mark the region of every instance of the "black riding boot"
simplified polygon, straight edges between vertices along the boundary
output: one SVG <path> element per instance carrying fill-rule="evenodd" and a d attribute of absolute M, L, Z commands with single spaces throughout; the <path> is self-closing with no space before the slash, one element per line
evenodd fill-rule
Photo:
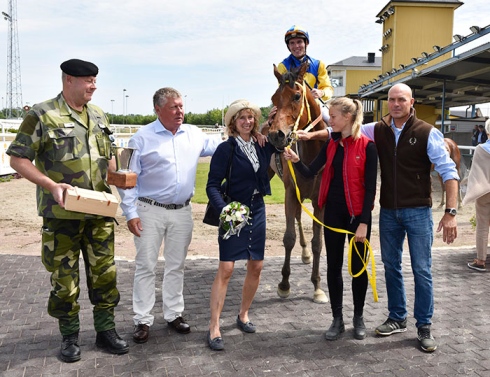
<path fill-rule="evenodd" d="M 363 321 L 363 316 L 360 316 L 354 315 L 353 321 L 354 331 L 354 338 L 358 340 L 360 340 L 365 339 L 367 335 L 366 333 L 366 329 L 365 325 Z"/>
<path fill-rule="evenodd" d="M 343 317 L 334 317 L 333 321 L 330 327 L 325 334 L 325 338 L 328 340 L 336 340 L 339 338 L 340 334 L 344 332 L 345 330 L 344 322 L 343 321 Z"/>

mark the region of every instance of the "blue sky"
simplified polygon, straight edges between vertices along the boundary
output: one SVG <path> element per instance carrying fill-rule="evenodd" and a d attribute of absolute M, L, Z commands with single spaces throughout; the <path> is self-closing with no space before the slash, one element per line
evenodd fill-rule
<path fill-rule="evenodd" d="M 352 56 L 364 56 L 373 51 L 380 57 L 379 47 L 382 41 L 382 25 L 375 23 L 377 13 L 387 4 L 389 0 L 352 0 L 337 2 L 322 0 L 295 1 L 287 0 L 245 1 L 217 0 L 182 0 L 174 1 L 138 0 L 87 0 L 83 1 L 37 0 L 17 0 L 17 12 L 23 103 L 33 104 L 54 97 L 61 89 L 60 63 L 73 57 L 91 61 L 99 66 L 98 87 L 92 101 L 107 111 L 122 114 L 125 88 L 128 113 L 152 114 L 152 94 L 160 87 L 171 86 L 179 90 L 185 97 L 186 111 L 201 113 L 214 108 L 220 108 L 239 98 L 246 98 L 261 106 L 268 106 L 277 84 L 272 67 L 288 55 L 283 37 L 286 30 L 293 24 L 303 25 L 310 33 L 309 55 L 331 64 Z M 486 26 L 490 18 L 490 2 L 486 0 L 467 0 L 455 13 L 454 34 L 468 35 L 470 25 Z M 0 18 L 0 92 L 2 97 L 6 98 L 7 21 Z M 8 12 L 8 0 L 0 0 L 0 11 Z M 488 106 L 483 108 L 485 114 L 490 110 Z"/>

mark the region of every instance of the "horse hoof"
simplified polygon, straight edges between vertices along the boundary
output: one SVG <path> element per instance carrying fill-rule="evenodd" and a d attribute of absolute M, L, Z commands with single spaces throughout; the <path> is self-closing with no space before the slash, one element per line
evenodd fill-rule
<path fill-rule="evenodd" d="M 278 296 L 281 298 L 288 298 L 290 294 L 290 290 L 283 290 L 279 288 L 278 287 L 277 292 Z"/>
<path fill-rule="evenodd" d="M 311 264 L 312 262 L 312 257 L 311 253 L 309 254 L 303 254 L 302 256 L 302 260 L 303 264 Z"/>
<path fill-rule="evenodd" d="M 319 289 L 317 289 L 314 293 L 313 299 L 314 303 L 320 304 L 324 304 L 328 303 L 328 299 L 323 290 Z"/>

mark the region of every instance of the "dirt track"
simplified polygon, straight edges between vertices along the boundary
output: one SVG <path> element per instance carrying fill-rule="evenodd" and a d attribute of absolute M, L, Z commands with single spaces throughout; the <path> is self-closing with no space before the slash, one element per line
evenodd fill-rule
<path fill-rule="evenodd" d="M 15 254 L 36 255 L 40 254 L 40 236 L 41 218 L 37 215 L 35 199 L 35 185 L 22 178 L 0 183 L 0 246 L 0 254 Z M 217 257 L 217 236 L 216 229 L 201 222 L 206 204 L 192 204 L 193 208 L 194 226 L 193 238 L 189 251 L 189 257 Z M 267 231 L 266 256 L 282 256 L 283 252 L 282 239 L 285 228 L 285 220 L 283 205 L 267 205 Z M 449 247 L 474 247 L 475 243 L 474 231 L 470 223 L 470 219 L 474 213 L 474 204 L 460 210 L 457 216 L 458 222 L 458 239 Z M 133 238 L 127 228 L 119 208 L 117 218 L 120 225 L 116 227 L 116 254 L 118 258 L 129 259 L 134 259 L 134 249 Z M 379 208 L 377 203 L 373 212 L 373 233 L 371 239 L 371 243 L 375 252 L 379 250 L 378 229 L 378 216 Z M 438 207 L 440 199 L 439 185 L 435 184 L 435 191 L 433 196 L 434 204 L 433 210 L 435 227 L 436 229 L 444 211 Z M 307 239 L 311 238 L 311 223 L 305 214 L 303 220 L 305 230 L 307 234 Z M 435 234 L 434 247 L 449 246 L 442 242 L 442 237 L 440 233 Z M 296 256 L 302 252 L 298 243 L 293 251 Z M 116 195 L 118 190 L 113 190 Z"/>

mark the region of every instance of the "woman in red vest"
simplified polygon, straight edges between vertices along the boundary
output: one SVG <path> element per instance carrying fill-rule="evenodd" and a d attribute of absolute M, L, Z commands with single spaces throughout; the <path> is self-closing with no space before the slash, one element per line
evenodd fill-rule
<path fill-rule="evenodd" d="M 324 217 L 324 224 L 331 228 L 346 230 L 353 233 L 348 235 L 349 240 L 354 237 L 359 251 L 364 250 L 364 241 L 370 239 L 372 217 L 371 213 L 375 200 L 377 171 L 377 152 L 374 143 L 361 134 L 361 125 L 363 121 L 363 110 L 360 101 L 342 97 L 334 100 L 330 103 L 330 125 L 332 129 L 331 138 L 327 141 L 317 157 L 309 166 L 303 164 L 296 153 L 288 148 L 284 153 L 285 158 L 294 162 L 296 169 L 306 177 L 313 177 L 325 166 L 322 176 L 319 197 L 319 207 L 325 206 Z M 333 318 L 333 322 L 325 334 L 326 340 L 336 340 L 345 330 L 343 318 L 343 289 L 342 268 L 344 256 L 345 234 L 325 227 L 324 233 L 327 257 L 327 281 Z M 363 319 L 363 310 L 368 283 L 367 271 L 365 271 L 359 276 L 352 279 L 352 286 L 354 309 L 353 323 L 354 329 L 354 338 L 360 340 L 366 338 L 366 330 Z M 354 251 L 352 255 L 352 272 L 355 276 L 363 267 L 366 261 Z"/>

